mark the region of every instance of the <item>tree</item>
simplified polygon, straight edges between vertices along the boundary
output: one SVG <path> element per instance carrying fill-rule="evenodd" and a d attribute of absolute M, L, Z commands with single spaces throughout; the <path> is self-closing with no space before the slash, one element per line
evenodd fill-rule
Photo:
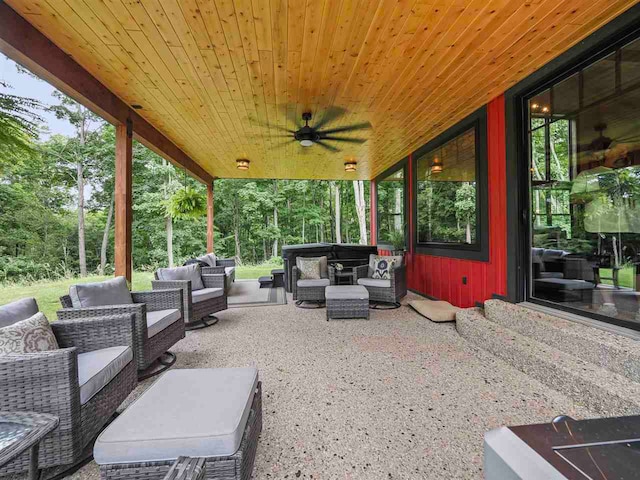
<path fill-rule="evenodd" d="M 54 96 L 59 99 L 60 103 L 50 108 L 58 118 L 67 120 L 76 130 L 76 138 L 69 138 L 65 143 L 62 151 L 58 152 L 58 158 L 62 161 L 69 161 L 75 166 L 77 196 L 78 238 L 78 249 L 80 273 L 82 277 L 87 276 L 87 270 L 85 242 L 85 169 L 90 166 L 91 159 L 87 147 L 90 140 L 89 138 L 102 123 L 99 117 L 85 107 L 59 92 L 55 92 Z"/>
<path fill-rule="evenodd" d="M 366 212 L 366 208 L 364 196 L 364 181 L 353 181 L 354 192 L 356 213 L 358 218 L 360 244 L 364 245 L 368 244 L 367 235 Z"/>
<path fill-rule="evenodd" d="M 9 161 L 14 161 L 22 156 L 29 156 L 33 153 L 34 147 L 33 143 L 38 135 L 38 127 L 42 119 L 36 112 L 44 107 L 41 103 L 32 99 L 8 94 L 0 91 L 0 173 L 3 164 Z M 0 87 L 7 89 L 11 88 L 7 83 L 0 81 Z"/>
<path fill-rule="evenodd" d="M 471 229 L 472 223 L 475 219 L 476 215 L 476 193 L 475 184 L 468 182 L 463 182 L 459 188 L 455 191 L 455 202 L 456 216 L 457 220 L 465 225 L 465 242 L 470 245 L 473 242 Z"/>

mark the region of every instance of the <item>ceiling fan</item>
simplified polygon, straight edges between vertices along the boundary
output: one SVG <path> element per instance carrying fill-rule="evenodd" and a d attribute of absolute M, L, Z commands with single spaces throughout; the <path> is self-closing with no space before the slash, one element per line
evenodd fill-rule
<path fill-rule="evenodd" d="M 303 147 L 309 147 L 316 145 L 333 152 L 338 152 L 342 150 L 326 142 L 328 141 L 333 142 L 356 143 L 361 144 L 368 140 L 364 138 L 352 138 L 335 136 L 335 134 L 367 129 L 371 128 L 371 124 L 367 122 L 322 130 L 325 125 L 334 120 L 346 112 L 342 109 L 330 109 L 325 115 L 323 119 L 314 126 L 308 125 L 312 118 L 311 112 L 304 112 L 302 115 L 304 125 L 295 130 L 288 129 L 272 125 L 267 125 L 268 127 L 278 129 L 287 132 L 286 138 L 290 136 L 291 140 L 284 143 L 283 145 L 293 142 L 297 142 Z"/>

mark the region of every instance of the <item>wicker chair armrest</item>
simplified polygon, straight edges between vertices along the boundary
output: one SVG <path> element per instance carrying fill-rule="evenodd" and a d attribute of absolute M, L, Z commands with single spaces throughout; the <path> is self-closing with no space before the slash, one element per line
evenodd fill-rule
<path fill-rule="evenodd" d="M 51 325 L 59 345 L 62 348 L 76 347 L 78 354 L 115 346 L 133 346 L 134 330 L 134 314 L 129 314 L 70 320 L 59 320 Z"/>
<path fill-rule="evenodd" d="M 34 411 L 59 416 L 61 424 L 72 427 L 79 426 L 80 418 L 80 402 L 77 363 L 77 352 L 74 347 L 56 350 L 35 353 L 0 356 L 0 404 L 4 410 L 13 411 Z"/>
<path fill-rule="evenodd" d="M 202 274 L 202 280 L 204 284 L 205 288 L 225 288 L 225 274 Z"/>
<path fill-rule="evenodd" d="M 328 271 L 330 283 L 332 285 L 336 285 L 336 279 L 335 275 L 336 271 L 335 267 L 331 265 L 328 265 Z"/>
<path fill-rule="evenodd" d="M 225 274 L 225 267 L 223 266 L 217 266 L 213 267 L 202 267 L 201 269 L 202 275 L 215 274 Z"/>
<path fill-rule="evenodd" d="M 179 287 L 175 288 L 147 291 L 132 292 L 132 297 L 135 303 L 142 303 L 146 304 L 147 311 L 154 311 L 170 309 L 178 309 L 182 312 L 182 288 Z"/>
<path fill-rule="evenodd" d="M 367 265 L 360 265 L 362 266 L 357 266 L 353 268 L 354 277 L 354 281 L 360 278 L 365 278 L 368 276 L 368 272 L 369 266 Z"/>
<path fill-rule="evenodd" d="M 297 283 L 299 276 L 299 272 L 297 267 L 293 266 L 291 270 L 292 279 L 291 282 L 291 287 L 293 295 L 294 300 L 295 299 L 297 294 Z"/>
<path fill-rule="evenodd" d="M 138 348 L 148 340 L 146 315 L 147 307 L 146 303 L 133 303 L 135 304 L 115 305 L 90 307 L 76 308 L 67 308 L 58 310 L 57 315 L 59 320 L 72 320 L 128 314 L 134 314 L 134 342 Z"/>
<path fill-rule="evenodd" d="M 216 266 L 229 267 L 234 267 L 236 266 L 236 262 L 234 258 L 230 258 L 224 259 L 220 258 L 216 258 Z"/>

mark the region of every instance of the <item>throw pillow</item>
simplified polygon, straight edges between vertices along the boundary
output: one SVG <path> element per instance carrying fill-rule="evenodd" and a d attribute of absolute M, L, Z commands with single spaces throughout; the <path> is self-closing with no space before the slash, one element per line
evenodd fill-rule
<path fill-rule="evenodd" d="M 300 259 L 299 265 L 300 275 L 299 279 L 321 279 L 321 273 L 320 260 L 316 259 Z"/>
<path fill-rule="evenodd" d="M 59 348 L 58 344 L 48 321 L 41 311 L 29 318 L 0 329 L 0 355 L 31 353 L 54 350 Z"/>
<path fill-rule="evenodd" d="M 391 277 L 390 272 L 392 268 L 394 268 L 395 263 L 395 259 L 391 259 L 388 257 L 375 257 L 374 262 L 373 272 L 371 278 L 376 279 L 390 279 Z"/>

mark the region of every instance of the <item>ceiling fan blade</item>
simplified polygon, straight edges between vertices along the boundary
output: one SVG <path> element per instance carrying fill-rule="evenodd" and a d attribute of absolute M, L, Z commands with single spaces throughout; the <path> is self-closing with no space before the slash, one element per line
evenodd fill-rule
<path fill-rule="evenodd" d="M 367 141 L 369 139 L 359 138 L 345 138 L 330 136 L 321 136 L 322 141 L 323 140 L 327 140 L 344 142 L 349 143 L 357 143 L 361 144 Z"/>
<path fill-rule="evenodd" d="M 348 126 L 333 128 L 335 129 L 329 129 L 318 133 L 324 136 L 324 135 L 341 132 L 347 132 L 351 131 L 367 129 L 371 128 L 371 124 L 368 122 L 363 122 L 365 123 L 356 124 Z"/>
<path fill-rule="evenodd" d="M 324 126 L 334 121 L 343 116 L 346 112 L 346 110 L 340 107 L 329 107 L 325 112 L 320 122 L 319 122 L 313 127 L 315 130 L 319 130 Z"/>
<path fill-rule="evenodd" d="M 272 146 L 272 148 L 277 149 L 282 148 L 296 141 L 294 140 L 296 139 L 291 139 L 291 140 L 283 142 L 277 144 Z"/>
<path fill-rule="evenodd" d="M 253 119 L 249 119 L 252 124 L 259 126 L 286 132 L 291 134 L 295 133 L 295 131 L 276 125 L 266 123 Z"/>
<path fill-rule="evenodd" d="M 315 141 L 314 143 L 324 148 L 333 152 L 340 152 L 341 150 L 328 144 L 323 142 L 322 140 L 317 140 L 319 141 Z"/>

